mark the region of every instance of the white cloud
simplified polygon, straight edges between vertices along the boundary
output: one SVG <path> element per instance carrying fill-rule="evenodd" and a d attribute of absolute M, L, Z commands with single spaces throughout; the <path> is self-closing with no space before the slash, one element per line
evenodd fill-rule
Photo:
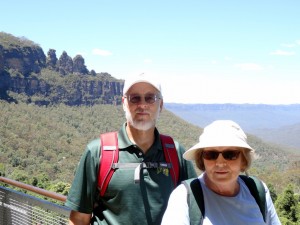
<path fill-rule="evenodd" d="M 243 63 L 239 64 L 236 64 L 233 66 L 242 70 L 255 71 L 259 71 L 263 69 L 260 65 L 253 63 Z"/>
<path fill-rule="evenodd" d="M 271 51 L 270 55 L 275 55 L 288 56 L 295 55 L 295 53 L 294 52 L 279 50 L 277 50 L 272 52 Z"/>
<path fill-rule="evenodd" d="M 152 60 L 150 59 L 146 59 L 145 58 L 144 63 L 148 64 L 152 63 Z"/>
<path fill-rule="evenodd" d="M 299 46 L 300 44 L 300 40 L 297 40 L 296 42 Z"/>
<path fill-rule="evenodd" d="M 109 51 L 100 49 L 93 49 L 92 52 L 94 55 L 107 56 L 109 56 L 113 54 Z"/>
<path fill-rule="evenodd" d="M 292 44 L 285 43 L 281 44 L 281 46 L 289 48 L 292 48 L 296 46 L 297 45 L 293 44 Z"/>
<path fill-rule="evenodd" d="M 188 80 L 185 76 L 176 76 L 171 79 L 165 78 L 162 82 L 164 102 L 168 102 L 185 103 L 185 104 L 192 103 L 237 103 L 241 104 L 245 103 L 258 104 L 264 103 L 265 104 L 292 104 L 299 103 L 300 96 L 299 89 L 299 82 L 291 81 L 289 80 L 263 79 L 263 77 L 252 77 L 253 79 L 238 78 L 230 79 L 224 77 L 222 78 L 213 78 L 210 76 L 200 77 L 198 76 Z M 175 90 L 181 90 L 179 91 L 173 91 Z"/>

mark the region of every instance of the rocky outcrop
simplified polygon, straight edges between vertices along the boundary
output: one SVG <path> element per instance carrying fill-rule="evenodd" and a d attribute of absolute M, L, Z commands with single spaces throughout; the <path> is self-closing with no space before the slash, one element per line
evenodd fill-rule
<path fill-rule="evenodd" d="M 23 94 L 27 97 L 27 101 L 42 105 L 61 103 L 69 105 L 117 104 L 121 103 L 122 90 L 124 81 L 115 79 L 109 73 L 103 73 L 97 74 L 93 69 L 90 73 L 85 65 L 84 58 L 80 55 L 75 56 L 73 59 L 64 51 L 61 56 L 57 60 L 56 50 L 50 48 L 46 57 L 42 49 L 36 44 L 29 40 L 22 38 L 17 38 L 9 34 L 0 32 L 0 99 L 18 101 L 7 93 Z M 51 80 L 50 76 L 62 76 L 58 79 Z"/>
<path fill-rule="evenodd" d="M 71 57 L 69 56 L 68 55 L 64 50 L 58 61 L 58 69 L 60 74 L 63 75 L 72 74 L 73 72 L 73 61 Z"/>
<path fill-rule="evenodd" d="M 29 74 L 31 73 L 38 73 L 42 70 L 41 69 L 45 67 L 46 60 L 46 56 L 44 54 L 43 50 L 39 47 L 38 46 L 32 47 L 27 46 L 23 47 L 18 46 L 14 46 L 8 49 L 2 49 L 0 58 L 2 58 L 2 62 L 4 70 L 5 69 L 13 70 L 17 71 L 25 76 L 31 75 Z"/>
<path fill-rule="evenodd" d="M 57 70 L 57 62 L 58 60 L 56 54 L 56 50 L 52 49 L 49 49 L 49 50 L 47 54 L 46 63 L 47 68 L 54 70 Z"/>
<path fill-rule="evenodd" d="M 46 64 L 47 68 L 52 69 L 50 70 L 58 71 L 62 75 L 72 74 L 88 75 L 89 71 L 85 65 L 85 61 L 83 57 L 80 55 L 76 55 L 73 59 L 64 51 L 60 57 L 61 58 L 57 59 L 56 52 L 56 50 L 50 48 L 47 54 Z M 92 69 L 91 74 L 91 75 L 95 75 L 93 71 Z"/>
<path fill-rule="evenodd" d="M 87 69 L 85 65 L 85 61 L 83 57 L 80 55 L 76 55 L 73 60 L 73 73 L 78 74 L 88 74 L 89 71 Z"/>
<path fill-rule="evenodd" d="M 88 75 L 90 71 L 86 68 L 84 58 L 80 55 L 76 55 L 73 60 L 64 50 L 62 54 L 58 60 L 56 54 L 56 49 L 49 49 L 46 57 L 41 47 L 33 42 L 25 38 L 18 38 L 4 32 L 0 32 L 0 72 L 4 70 L 19 73 L 26 77 L 33 73 L 38 73 L 44 68 L 48 68 L 52 70 L 57 71 L 62 75 L 73 74 L 73 73 L 77 74 Z"/>

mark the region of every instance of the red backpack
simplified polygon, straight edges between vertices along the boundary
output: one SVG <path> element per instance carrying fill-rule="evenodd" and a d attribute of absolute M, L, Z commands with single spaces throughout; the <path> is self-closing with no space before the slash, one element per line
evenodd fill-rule
<path fill-rule="evenodd" d="M 98 187 L 100 190 L 100 196 L 103 196 L 106 190 L 112 176 L 115 170 L 119 168 L 118 163 L 119 153 L 117 132 L 111 132 L 105 133 L 100 135 L 101 143 L 101 148 L 100 163 L 98 175 Z M 160 134 L 160 138 L 162 142 L 164 154 L 166 161 L 170 166 L 169 167 L 171 176 L 174 183 L 174 187 L 176 187 L 178 183 L 179 177 L 179 161 L 178 156 L 173 139 L 169 136 L 164 135 Z M 155 168 L 154 163 L 151 163 L 153 169 Z"/>

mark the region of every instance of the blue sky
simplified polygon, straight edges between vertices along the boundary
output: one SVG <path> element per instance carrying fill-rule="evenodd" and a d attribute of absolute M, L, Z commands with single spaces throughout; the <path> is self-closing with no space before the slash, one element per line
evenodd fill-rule
<path fill-rule="evenodd" d="M 120 80 L 137 73 L 148 72 L 161 79 L 165 102 L 190 103 L 250 103 L 283 104 L 300 103 L 300 0 L 229 0 L 225 1 L 193 0 L 138 0 L 97 0 L 75 1 L 65 0 L 37 1 L 31 0 L 23 1 L 11 0 L 1 2 L 0 25 L 0 31 L 6 32 L 18 37 L 25 37 L 40 45 L 46 54 L 50 48 L 55 49 L 58 58 L 64 50 L 73 58 L 78 54 L 82 55 L 89 70 L 93 69 L 97 72 L 107 72 Z"/>

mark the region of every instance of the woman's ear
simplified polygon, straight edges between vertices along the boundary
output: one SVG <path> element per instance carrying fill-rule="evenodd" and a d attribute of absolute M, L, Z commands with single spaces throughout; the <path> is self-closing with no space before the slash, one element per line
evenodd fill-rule
<path fill-rule="evenodd" d="M 243 155 L 241 163 L 241 172 L 245 172 L 245 171 L 247 168 L 247 162 L 244 156 L 245 155 Z"/>

